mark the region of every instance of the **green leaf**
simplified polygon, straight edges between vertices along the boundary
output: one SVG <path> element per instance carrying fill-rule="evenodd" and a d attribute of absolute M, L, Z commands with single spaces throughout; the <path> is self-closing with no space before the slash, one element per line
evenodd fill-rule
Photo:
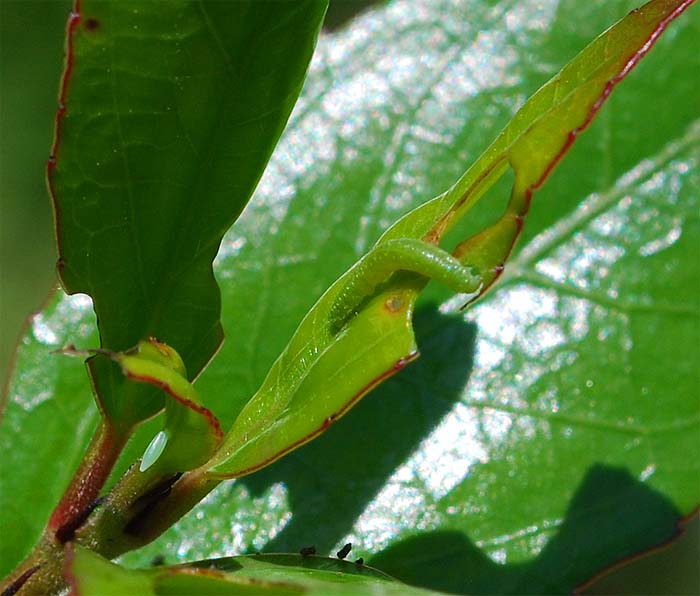
<path fill-rule="evenodd" d="M 70 342 L 94 346 L 98 340 L 94 315 L 89 298 L 84 295 L 68 296 L 57 290 L 49 299 L 42 312 L 33 317 L 18 348 L 15 361 L 15 372 L 4 396 L 0 433 L 0 445 L 5 455 L 0 460 L 0 505 L 2 518 L 3 538 L 0 542 L 1 575 L 5 575 L 33 546 L 76 469 L 100 417 L 91 394 L 84 367 L 80 361 L 63 357 L 53 351 Z M 47 470 L 51 470 L 51 480 L 47 482 Z"/>
<path fill-rule="evenodd" d="M 381 237 L 371 251 L 329 288 L 309 312 L 270 371 L 263 384 L 243 410 L 209 466 L 210 474 L 220 477 L 238 477 L 253 472 L 317 436 L 358 401 L 366 392 L 405 366 L 417 353 L 411 322 L 416 298 L 431 277 L 453 280 L 457 290 L 481 296 L 503 272 L 503 266 L 521 232 L 535 190 L 540 188 L 579 134 L 588 127 L 612 91 L 641 60 L 669 23 L 687 7 L 687 2 L 659 0 L 636 10 L 596 39 L 528 100 L 485 152 L 449 190 L 404 216 Z M 516 175 L 508 207 L 497 222 L 458 244 L 451 254 L 471 269 L 462 274 L 456 261 L 432 248 L 504 174 L 509 164 Z M 449 274 L 452 270 L 466 276 L 463 281 Z"/>
<path fill-rule="evenodd" d="M 222 3 L 181 0 L 161 5 L 143 1 L 113 2 L 82 0 L 71 17 L 68 30 L 66 74 L 63 81 L 54 150 L 49 166 L 49 182 L 55 205 L 61 282 L 69 293 L 84 292 L 92 297 L 99 324 L 101 346 L 120 352 L 153 335 L 173 347 L 183 356 L 190 378 L 195 378 L 222 343 L 219 291 L 210 266 L 225 231 L 239 215 L 254 190 L 299 93 L 326 6 L 323 0 L 276 4 L 253 2 Z M 125 383 L 120 371 L 107 360 L 95 359 L 89 365 L 102 411 L 119 428 L 126 429 L 157 412 L 163 403 L 156 392 Z"/>
<path fill-rule="evenodd" d="M 153 546 L 124 558 L 132 565 L 160 553 L 172 561 L 242 552 L 248 549 L 291 550 L 311 541 L 330 552 L 349 539 L 364 553 L 376 553 L 424 534 L 432 542 L 403 563 L 398 553 L 377 563 L 436 582 L 431 587 L 464 592 L 477 585 L 483 591 L 567 591 L 605 565 L 673 536 L 677 517 L 691 511 L 700 498 L 697 486 L 698 379 L 695 371 L 698 326 L 697 175 L 697 81 L 687 75 L 700 67 L 693 45 L 700 30 L 696 6 L 678 19 L 636 70 L 622 84 L 535 199 L 510 273 L 463 320 L 455 313 L 461 302 L 445 301 L 445 293 L 431 287 L 418 316 L 421 358 L 372 394 L 327 434 L 255 475 L 219 489 Z M 322 40 L 307 83 L 308 91 L 253 204 L 224 242 L 217 267 L 223 285 L 225 330 L 232 339 L 197 383 L 205 396 L 227 391 L 232 400 L 215 409 L 225 427 L 256 389 L 310 305 L 399 215 L 450 185 L 506 123 L 518 105 L 581 48 L 634 4 L 572 3 L 525 4 L 503 24 L 509 3 L 470 5 L 468 20 L 463 6 L 440 5 L 418 16 L 405 3 L 372 13 L 345 32 Z M 499 212 L 476 206 L 460 237 L 491 224 Z M 543 269 L 550 279 L 544 287 L 528 276 Z M 288 201 L 279 200 L 279 189 L 286 189 Z"/>
<path fill-rule="evenodd" d="M 83 547 L 69 545 L 65 565 L 64 574 L 72 590 L 80 594 L 99 594 L 103 596 L 117 596 L 128 593 L 148 596 L 155 593 L 152 588 L 151 582 L 146 574 L 134 571 L 126 573 L 118 566 L 111 563 Z"/>
<path fill-rule="evenodd" d="M 71 345 L 61 350 L 64 354 L 81 356 L 92 355 L 109 358 L 120 366 L 124 375 L 130 380 L 158 387 L 165 393 L 165 420 L 163 429 L 156 434 L 144 453 L 139 469 L 142 473 L 155 465 L 151 472 L 157 476 L 177 473 L 193 469 L 209 459 L 224 436 L 218 421 L 211 411 L 204 407 L 198 393 L 187 379 L 183 361 L 173 348 L 152 338 L 124 352 L 113 352 L 103 349 L 80 351 Z"/>
<path fill-rule="evenodd" d="M 700 15 L 694 6 L 673 24 L 642 63 L 624 82 L 535 199 L 510 273 L 464 318 L 439 289 L 430 287 L 417 309 L 416 336 L 423 356 L 375 391 L 325 435 L 259 473 L 221 487 L 156 543 L 124 559 L 144 566 L 157 554 L 172 562 L 259 550 L 295 550 L 312 542 L 323 552 L 332 552 L 349 539 L 365 558 L 386 549 L 381 565 L 401 576 L 457 592 L 565 591 L 601 567 L 671 536 L 678 516 L 698 503 L 698 378 L 698 179 L 697 82 Z M 225 428 L 233 422 L 318 296 L 400 216 L 451 185 L 499 132 L 522 102 L 588 43 L 636 3 L 566 0 L 559 2 L 433 2 L 418 12 L 412 2 L 400 2 L 368 12 L 344 31 L 323 37 L 298 109 L 250 206 L 225 240 L 217 262 L 227 343 L 196 385 Z M 69 476 L 96 416 L 78 365 L 45 354 L 80 334 L 91 318 L 75 299 L 59 295 L 30 328 L 19 353 L 0 433 L 2 452 L 19 447 L 1 461 L 0 524 L 9 531 L 0 558 L 7 569 L 31 547 L 60 491 L 51 485 L 38 491 L 34 482 L 48 464 L 59 479 Z M 489 225 L 499 214 L 489 197 L 472 211 L 460 238 Z M 134 436 L 132 455 L 138 457 L 154 434 L 153 426 Z M 75 433 L 64 432 L 77 419 L 82 423 Z M 411 552 L 402 565 L 400 555 L 399 546 Z M 492 197 L 508 195 L 505 183 Z"/>
<path fill-rule="evenodd" d="M 366 596 L 430 595 L 439 593 L 406 586 L 379 572 L 363 565 L 315 556 L 303 557 L 299 555 L 274 555 L 239 557 L 201 562 L 194 565 L 146 570 L 128 570 L 111 563 L 86 549 L 77 546 L 71 548 L 67 561 L 66 574 L 74 591 L 84 596 L 105 596 L 127 594 L 175 596 L 218 595 L 244 596 L 251 595 L 289 596 L 302 594 L 324 596 Z"/>

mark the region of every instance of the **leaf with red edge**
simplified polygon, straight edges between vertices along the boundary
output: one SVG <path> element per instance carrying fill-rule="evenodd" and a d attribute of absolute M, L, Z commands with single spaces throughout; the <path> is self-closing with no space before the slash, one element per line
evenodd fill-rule
<path fill-rule="evenodd" d="M 242 411 L 220 449 L 209 464 L 209 473 L 216 477 L 235 477 L 248 474 L 265 466 L 316 437 L 360 400 L 364 394 L 394 373 L 417 354 L 411 319 L 417 297 L 435 272 L 415 269 L 415 258 L 404 266 L 392 252 L 382 277 L 370 278 L 363 265 L 381 251 L 409 238 L 435 245 L 461 219 L 510 167 L 515 171 L 515 180 L 507 210 L 496 223 L 459 244 L 452 252 L 455 258 L 481 275 L 482 284 L 469 300 L 480 297 L 500 275 L 523 226 L 534 190 L 541 186 L 581 131 L 588 126 L 610 93 L 650 49 L 669 24 L 686 9 L 694 0 L 654 0 L 634 11 L 598 37 L 525 103 L 516 115 L 480 157 L 449 190 L 404 216 L 384 233 L 367 256 L 332 285 L 308 313 L 261 386 Z M 442 271 L 455 267 L 449 258 L 430 254 L 430 265 Z M 338 327 L 334 311 L 350 312 Z"/>
<path fill-rule="evenodd" d="M 466 264 L 477 266 L 484 279 L 483 294 L 502 273 L 506 261 L 522 230 L 534 191 L 541 187 L 581 132 L 587 128 L 617 84 L 621 82 L 648 52 L 670 23 L 687 9 L 695 0 L 653 0 L 640 8 L 634 10 L 596 39 L 528 100 L 483 154 L 448 191 L 405 216 L 384 234 L 377 244 L 401 237 L 421 238 L 436 244 L 477 202 L 510 166 L 516 175 L 510 200 L 505 212 L 496 223 L 459 244 L 452 253 Z"/>
<path fill-rule="evenodd" d="M 254 0 L 230 3 L 184 0 L 162 3 L 137 0 L 77 0 L 68 25 L 66 68 L 61 89 L 54 147 L 48 166 L 49 184 L 54 203 L 59 251 L 58 272 L 66 292 L 90 294 L 97 317 L 102 347 L 118 353 L 153 335 L 175 348 L 185 361 L 190 379 L 195 378 L 217 350 L 223 338 L 220 322 L 220 297 L 211 266 L 223 234 L 238 216 L 254 190 L 299 93 L 326 8 L 326 0 L 307 0 L 291 3 L 261 3 Z M 158 411 L 162 403 L 156 392 L 125 382 L 120 372 L 108 359 L 92 359 L 89 365 L 100 407 L 121 434 Z"/>
<path fill-rule="evenodd" d="M 187 378 L 185 366 L 178 353 L 170 346 L 151 338 L 124 352 L 114 352 L 104 349 L 81 351 L 71 345 L 61 350 L 64 354 L 81 356 L 93 354 L 92 358 L 106 357 L 118 364 L 126 377 L 135 382 L 144 383 L 161 389 L 166 396 L 162 396 L 165 406 L 165 419 L 163 429 L 156 434 L 144 453 L 140 467 L 141 473 L 152 467 L 151 473 L 157 475 L 167 475 L 192 469 L 203 463 L 211 456 L 223 437 L 221 426 L 213 413 L 204 406 L 197 392 Z"/>

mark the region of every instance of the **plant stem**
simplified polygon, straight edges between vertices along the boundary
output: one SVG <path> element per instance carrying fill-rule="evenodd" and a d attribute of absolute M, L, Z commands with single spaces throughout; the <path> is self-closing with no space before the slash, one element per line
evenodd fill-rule
<path fill-rule="evenodd" d="M 58 534 L 63 530 L 67 529 L 86 513 L 97 498 L 123 448 L 129 433 L 118 433 L 109 422 L 102 420 L 88 447 L 79 467 L 59 503 L 52 513 L 48 523 L 47 530 Z"/>
<path fill-rule="evenodd" d="M 142 473 L 134 465 L 115 486 L 106 499 L 76 534 L 76 541 L 108 558 L 113 558 L 123 553 L 140 547 L 154 540 L 194 507 L 199 501 L 216 487 L 222 480 L 208 478 L 202 470 L 195 470 L 180 476 L 149 476 L 148 471 Z"/>
<path fill-rule="evenodd" d="M 91 511 L 82 525 L 73 529 L 70 538 L 108 558 L 113 558 L 123 553 L 140 547 L 154 540 L 184 515 L 222 481 L 207 477 L 202 470 L 195 470 L 182 475 L 163 475 L 151 470 L 140 472 L 137 465 L 133 465 L 104 499 Z M 56 538 L 56 533 L 48 528 L 33 551 L 4 582 L 1 589 L 4 593 L 26 596 L 59 594 L 65 587 L 63 576 L 64 544 Z"/>
<path fill-rule="evenodd" d="M 199 470 L 195 470 L 182 476 L 172 487 L 168 495 L 154 503 L 153 507 L 148 511 L 148 515 L 142 518 L 136 523 L 132 523 L 132 531 L 139 541 L 139 547 L 153 541 L 186 514 L 206 496 L 219 485 L 222 480 L 209 477 Z"/>
<path fill-rule="evenodd" d="M 100 493 L 119 456 L 130 433 L 126 432 L 117 432 L 109 422 L 102 420 L 95 432 L 79 466 L 70 483 L 52 514 L 41 538 L 32 551 L 3 582 L 0 586 L 1 594 L 49 594 L 61 589 L 63 585 L 62 574 L 63 544 L 72 539 L 75 532 L 87 518 L 96 504 Z"/>
<path fill-rule="evenodd" d="M 24 561 L 8 576 L 4 578 L 0 588 L 2 596 L 16 595 L 21 596 L 45 596 L 58 593 L 63 589 L 64 585 L 62 570 L 63 546 L 45 532 L 43 536 Z"/>

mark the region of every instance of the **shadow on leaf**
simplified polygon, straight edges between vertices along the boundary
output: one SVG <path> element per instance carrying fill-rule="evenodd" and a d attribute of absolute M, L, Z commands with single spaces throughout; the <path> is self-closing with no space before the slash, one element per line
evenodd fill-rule
<path fill-rule="evenodd" d="M 320 552 L 329 550 L 351 529 L 352 524 L 386 483 L 387 479 L 408 457 L 450 410 L 459 398 L 472 369 L 476 327 L 459 318 L 440 315 L 433 305 L 416 311 L 414 322 L 421 358 L 405 371 L 378 387 L 337 424 L 316 440 L 269 467 L 240 481 L 254 494 L 262 494 L 272 483 L 281 482 L 286 486 L 292 515 L 291 521 L 277 537 L 265 547 L 265 552 L 297 552 L 302 545 L 315 544 Z"/>
<path fill-rule="evenodd" d="M 416 535 L 394 544 L 371 559 L 370 564 L 409 584 L 459 594 L 558 594 L 569 593 L 607 565 L 670 539 L 676 532 L 680 513 L 666 498 L 634 478 L 624 469 L 595 465 L 587 473 L 572 500 L 562 525 L 536 558 L 527 563 L 497 564 L 460 531 L 436 531 Z"/>

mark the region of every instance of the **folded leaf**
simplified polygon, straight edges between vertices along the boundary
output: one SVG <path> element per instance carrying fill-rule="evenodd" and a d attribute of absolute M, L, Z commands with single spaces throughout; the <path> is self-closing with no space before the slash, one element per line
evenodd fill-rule
<path fill-rule="evenodd" d="M 654 0 L 633 11 L 596 39 L 528 100 L 483 154 L 448 191 L 406 215 L 383 235 L 378 244 L 400 237 L 422 238 L 436 244 L 476 203 L 510 166 L 516 175 L 507 210 L 496 223 L 457 246 L 453 252 L 461 261 L 477 267 L 485 278 L 481 294 L 497 279 L 523 227 L 533 193 L 541 186 L 581 132 L 589 125 L 613 90 L 648 52 L 670 22 L 690 6 L 695 0 Z"/>
<path fill-rule="evenodd" d="M 183 361 L 174 349 L 152 338 L 147 341 L 141 341 L 135 348 L 122 352 L 113 352 L 102 349 L 82 352 L 70 346 L 60 351 L 67 354 L 76 355 L 96 353 L 96 358 L 106 357 L 119 364 L 124 375 L 130 380 L 151 385 L 163 390 L 160 396 L 165 408 L 165 427 L 155 436 L 146 450 L 140 466 L 141 472 L 156 465 L 153 471 L 162 474 L 168 474 L 190 470 L 205 462 L 212 454 L 221 441 L 223 434 L 218 420 L 202 403 L 195 389 L 187 379 Z"/>
<path fill-rule="evenodd" d="M 237 477 L 255 471 L 317 436 L 361 398 L 368 391 L 417 356 L 411 318 L 416 298 L 431 277 L 448 281 L 448 270 L 457 270 L 454 261 L 465 265 L 463 292 L 472 293 L 470 301 L 483 294 L 499 276 L 523 227 L 534 191 L 541 186 L 581 131 L 589 125 L 613 89 L 650 49 L 669 23 L 690 5 L 693 0 L 654 0 L 634 11 L 596 39 L 524 104 L 509 124 L 451 189 L 411 212 L 390 228 L 364 258 L 331 286 L 304 319 L 286 348 L 273 366 L 259 390 L 241 412 L 219 451 L 208 465 L 212 477 Z M 426 246 L 439 244 L 442 238 L 511 166 L 515 175 L 510 201 L 504 214 L 496 223 L 458 245 L 453 252 L 454 258 L 435 256 L 432 268 L 413 258 L 385 257 L 380 264 L 375 257 L 393 242 L 422 241 Z"/>

